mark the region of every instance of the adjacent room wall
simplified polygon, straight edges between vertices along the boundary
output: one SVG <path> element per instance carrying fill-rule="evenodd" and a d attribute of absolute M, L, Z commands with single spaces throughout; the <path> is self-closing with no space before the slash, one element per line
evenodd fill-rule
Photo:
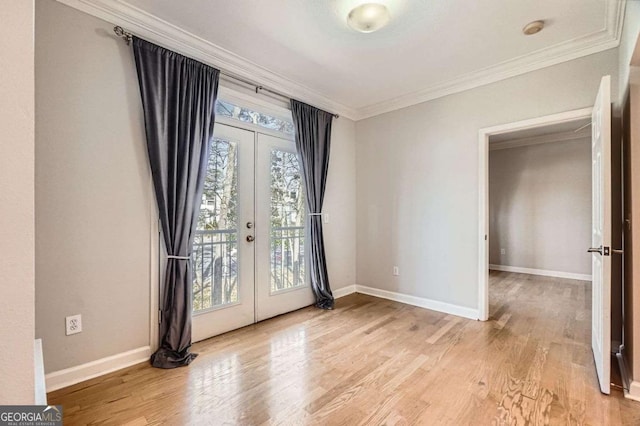
<path fill-rule="evenodd" d="M 479 151 L 478 131 L 482 128 L 592 106 L 602 75 L 611 74 L 613 81 L 614 100 L 617 96 L 618 56 L 617 48 L 596 54 L 365 120 L 356 123 L 357 149 L 357 284 L 420 297 L 473 309 L 478 307 L 478 257 L 480 238 L 478 226 Z M 399 265 L 400 276 L 392 276 L 392 265 Z"/>
<path fill-rule="evenodd" d="M 590 138 L 541 144 L 490 151 L 489 160 L 489 264 L 586 275 L 591 275 L 591 257 L 585 253 L 591 242 L 591 149 Z M 501 249 L 505 249 L 505 254 L 501 254 Z"/>
<path fill-rule="evenodd" d="M 0 268 L 2 274 L 0 285 L 0 340 L 3 346 L 0 362 L 0 405 L 14 405 L 33 404 L 35 400 L 34 383 L 34 151 L 34 0 L 8 0 L 3 2 L 0 11 L 0 119 L 2 134 L 0 145 L 0 203 L 2 211 L 0 215 Z"/>
<path fill-rule="evenodd" d="M 147 162 L 141 106 L 134 64 L 130 48 L 112 33 L 113 25 L 51 0 L 40 0 L 36 8 L 36 94 L 37 98 L 36 177 L 36 335 L 43 338 L 46 369 L 48 373 L 150 345 L 151 332 L 149 316 L 153 274 L 154 256 L 155 203 Z M 330 215 L 330 222 L 324 225 L 330 280 L 334 290 L 355 283 L 355 123 L 340 117 L 334 124 L 332 148 L 324 211 Z M 65 337 L 64 317 L 78 313 L 83 315 L 83 333 Z"/>

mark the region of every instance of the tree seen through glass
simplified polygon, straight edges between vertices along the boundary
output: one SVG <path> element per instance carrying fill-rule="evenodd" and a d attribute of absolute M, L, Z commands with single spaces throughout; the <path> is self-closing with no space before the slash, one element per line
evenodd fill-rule
<path fill-rule="evenodd" d="M 297 154 L 275 149 L 271 153 L 271 291 L 273 292 L 305 285 L 304 242 L 305 232 L 305 203 L 302 179 Z"/>
<path fill-rule="evenodd" d="M 193 258 L 193 311 L 198 312 L 239 301 L 238 248 L 238 145 L 234 142 L 214 137 L 211 141 L 200 211 L 192 248 Z M 270 212 L 270 287 L 273 292 L 306 284 L 304 257 L 305 200 L 299 164 L 295 153 L 275 149 L 271 151 Z M 295 132 L 292 121 L 268 115 L 224 101 L 217 101 L 215 114 L 251 123 L 290 135 Z"/>
<path fill-rule="evenodd" d="M 292 121 L 270 115 L 244 107 L 235 105 L 228 101 L 218 100 L 216 104 L 216 115 L 235 119 L 241 121 L 254 124 L 262 127 L 280 132 L 289 135 L 294 135 L 294 127 Z"/>
<path fill-rule="evenodd" d="M 238 238 L 237 226 L 238 214 L 237 173 L 238 159 L 237 147 L 235 143 L 214 137 L 211 142 L 208 163 L 196 233 L 192 247 L 193 259 L 193 311 L 204 310 L 238 301 Z"/>

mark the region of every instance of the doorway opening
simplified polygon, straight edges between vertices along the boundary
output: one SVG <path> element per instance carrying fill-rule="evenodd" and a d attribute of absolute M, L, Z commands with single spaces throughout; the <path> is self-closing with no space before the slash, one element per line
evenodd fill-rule
<path fill-rule="evenodd" d="M 489 319 L 489 196 L 489 146 L 491 137 L 498 138 L 513 132 L 524 132 L 545 126 L 563 126 L 584 119 L 591 123 L 591 243 L 588 251 L 591 255 L 591 322 L 590 333 L 594 365 L 602 393 L 609 394 L 611 387 L 612 332 L 611 328 L 612 274 L 611 248 L 613 231 L 612 226 L 612 167 L 611 80 L 610 76 L 604 76 L 601 81 L 593 108 L 572 111 L 480 130 L 480 158 L 479 177 L 480 187 L 479 206 L 480 228 L 479 273 L 479 317 L 484 320 Z M 551 251 L 558 242 L 554 239 L 547 244 Z"/>
<path fill-rule="evenodd" d="M 479 136 L 480 154 L 479 180 L 480 184 L 479 197 L 479 226 L 481 239 L 479 254 L 479 319 L 485 321 L 489 319 L 489 293 L 488 286 L 489 282 L 490 248 L 490 228 L 489 171 L 490 139 L 493 147 L 513 146 L 527 142 L 528 138 L 540 141 L 545 129 L 555 129 L 561 132 L 570 132 L 580 128 L 587 122 L 591 122 L 592 108 L 586 108 L 578 110 L 571 111 L 493 127 L 480 130 Z M 551 130 L 551 134 L 559 132 Z M 512 135 L 519 135 L 519 138 Z"/>
<path fill-rule="evenodd" d="M 488 233 L 490 270 L 587 281 L 591 281 L 592 261 L 586 250 L 591 244 L 592 203 L 591 148 L 591 117 L 583 119 L 489 136 L 489 222 Z"/>
<path fill-rule="evenodd" d="M 495 143 L 506 143 L 514 134 L 526 139 L 527 133 L 540 132 L 539 128 L 572 129 L 578 130 L 582 121 L 584 127 L 591 127 L 591 230 L 591 243 L 582 249 L 591 253 L 591 292 L 590 327 L 585 327 L 585 334 L 590 334 L 594 365 L 601 392 L 609 395 L 611 382 L 611 325 L 612 297 L 611 293 L 612 269 L 612 233 L 612 158 L 611 154 L 612 134 L 611 111 L 611 76 L 604 76 L 601 80 L 593 108 L 586 108 L 487 128 L 479 130 L 479 223 L 478 304 L 479 320 L 489 320 L 490 310 L 489 299 L 490 215 L 489 178 L 489 150 L 491 139 Z M 552 234 L 551 241 L 545 241 L 542 247 L 554 252 L 560 242 Z M 493 256 L 500 261 L 501 251 Z M 501 250 L 502 241 L 498 241 L 497 250 Z M 506 250 L 502 256 L 506 257 Z"/>

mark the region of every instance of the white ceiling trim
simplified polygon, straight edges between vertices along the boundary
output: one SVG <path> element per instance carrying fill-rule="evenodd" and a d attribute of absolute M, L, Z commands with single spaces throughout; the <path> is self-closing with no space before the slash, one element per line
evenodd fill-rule
<path fill-rule="evenodd" d="M 336 102 L 309 88 L 257 64 L 140 9 L 119 0 L 56 0 L 61 3 L 125 28 L 139 36 L 202 61 L 227 72 L 252 81 L 318 107 L 354 120 L 364 119 L 499 81 L 617 47 L 620 41 L 625 2 L 617 0 L 607 0 L 605 25 L 602 30 L 537 51 L 436 85 L 358 109 Z"/>
<path fill-rule="evenodd" d="M 527 146 L 570 141 L 590 138 L 591 134 L 591 129 L 579 132 L 571 131 L 524 138 L 510 140 L 498 142 L 489 142 L 489 151 L 499 150 Z"/>
<path fill-rule="evenodd" d="M 228 73 L 253 81 L 264 87 L 272 89 L 325 110 L 354 120 L 357 115 L 356 110 L 334 101 L 311 89 L 267 69 L 240 56 L 131 5 L 121 1 L 107 0 L 57 0 L 58 2 L 122 27 L 138 36 L 208 64 Z"/>

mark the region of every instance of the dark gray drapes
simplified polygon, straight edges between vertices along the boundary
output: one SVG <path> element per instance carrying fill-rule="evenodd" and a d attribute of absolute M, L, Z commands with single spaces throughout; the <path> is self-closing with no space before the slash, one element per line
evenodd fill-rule
<path fill-rule="evenodd" d="M 206 65 L 140 39 L 133 37 L 133 47 L 143 106 L 148 151 L 161 224 L 168 256 L 164 283 L 160 330 L 160 347 L 151 357 L 152 366 L 163 368 L 173 368 L 189 364 L 197 355 L 189 352 L 191 344 L 192 282 L 190 258 L 190 252 L 198 216 L 207 164 L 209 141 L 213 134 L 215 107 L 219 77 L 219 71 Z"/>
<path fill-rule="evenodd" d="M 304 179 L 308 214 L 308 220 L 309 240 L 307 245 L 309 253 L 309 263 L 311 282 L 316 299 L 316 306 L 322 309 L 333 309 L 334 303 L 334 298 L 331 291 L 328 276 L 323 238 L 322 219 L 321 215 L 329 161 L 331 133 L 333 115 L 329 113 L 295 100 L 291 100 L 291 109 L 296 132 L 295 141 Z"/>

